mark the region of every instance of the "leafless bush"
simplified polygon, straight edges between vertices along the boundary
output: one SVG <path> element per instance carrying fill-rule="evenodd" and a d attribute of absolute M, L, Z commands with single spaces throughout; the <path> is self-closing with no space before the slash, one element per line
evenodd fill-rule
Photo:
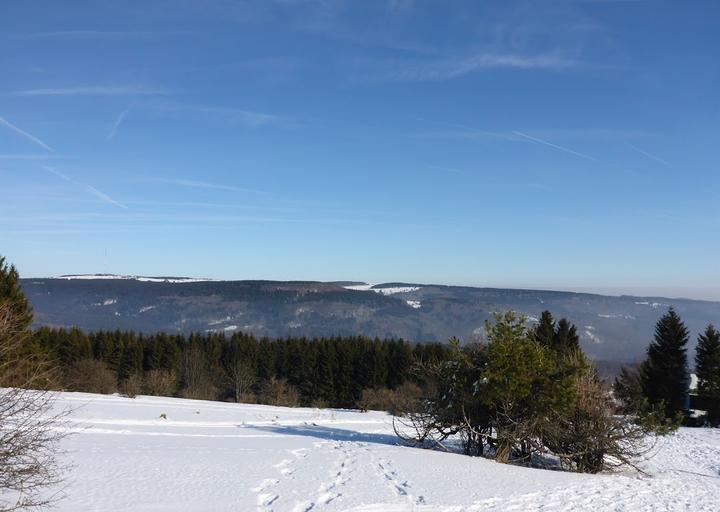
<path fill-rule="evenodd" d="M 609 471 L 625 466 L 635 467 L 634 461 L 648 451 L 647 432 L 643 427 L 634 423 L 628 417 L 616 415 L 614 402 L 598 377 L 593 368 L 576 378 L 577 397 L 575 406 L 571 412 L 556 418 L 553 422 L 555 429 L 546 429 L 547 437 L 544 441 L 545 445 L 560 458 L 566 467 L 581 472 L 596 473 L 600 471 Z"/>
<path fill-rule="evenodd" d="M 257 377 L 256 373 L 250 364 L 246 361 L 236 358 L 225 367 L 226 372 L 234 393 L 235 402 L 241 402 L 240 398 L 251 393 L 257 381 Z"/>
<path fill-rule="evenodd" d="M 139 374 L 132 374 L 125 380 L 120 384 L 120 393 L 130 398 L 134 398 L 142 392 L 143 382 L 143 377 Z"/>
<path fill-rule="evenodd" d="M 111 394 L 117 392 L 117 380 L 115 374 L 110 370 L 104 362 L 93 359 L 82 359 L 76 363 L 68 373 L 66 379 L 67 390 L 104 394 Z"/>
<path fill-rule="evenodd" d="M 260 397 L 260 402 L 265 404 L 278 406 L 295 407 L 299 405 L 299 394 L 296 388 L 288 383 L 285 379 L 280 379 L 272 378 L 264 385 Z"/>
<path fill-rule="evenodd" d="M 177 378 L 175 372 L 171 370 L 151 370 L 146 373 L 143 384 L 143 392 L 148 395 L 155 396 L 172 396 L 176 392 L 177 386 Z"/>
<path fill-rule="evenodd" d="M 184 354 L 182 366 L 182 374 L 184 385 L 181 395 L 185 398 L 207 400 L 215 400 L 218 395 L 217 390 L 213 383 L 212 377 L 206 357 L 200 347 L 196 345 L 192 345 Z"/>
<path fill-rule="evenodd" d="M 364 411 L 371 410 L 377 410 L 386 411 L 394 415 L 399 415 L 413 412 L 417 409 L 417 405 L 422 393 L 421 389 L 415 384 L 411 382 L 406 382 L 394 390 L 383 388 L 374 389 L 370 388 L 363 390 L 359 404 L 359 408 Z"/>
<path fill-rule="evenodd" d="M 57 460 L 58 444 L 65 434 L 58 426 L 67 412 L 53 412 L 54 393 L 47 390 L 54 379 L 53 368 L 43 356 L 33 353 L 29 343 L 29 337 L 20 320 L 8 305 L 0 303 L 0 510 L 15 510 L 37 508 L 51 504 L 59 497 L 57 493 L 51 493 L 50 488 L 60 482 L 62 469 Z"/>
<path fill-rule="evenodd" d="M 242 394 L 237 401 L 240 403 L 250 404 L 254 404 L 258 403 L 258 398 L 256 394 L 252 393 L 245 393 L 247 394 Z"/>

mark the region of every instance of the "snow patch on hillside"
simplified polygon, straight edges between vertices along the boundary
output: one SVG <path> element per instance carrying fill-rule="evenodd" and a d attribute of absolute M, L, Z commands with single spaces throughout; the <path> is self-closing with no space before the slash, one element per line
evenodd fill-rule
<path fill-rule="evenodd" d="M 628 320 L 635 320 L 635 317 L 631 315 L 625 314 L 598 314 L 597 316 L 601 318 L 609 319 L 616 318 L 620 318 Z"/>
<path fill-rule="evenodd" d="M 406 300 L 406 303 L 411 307 L 415 309 L 418 309 L 422 307 L 421 303 L 420 301 L 412 300 Z"/>
<path fill-rule="evenodd" d="M 421 287 L 413 286 L 407 286 L 403 287 L 395 287 L 375 288 L 372 290 L 385 295 L 391 295 L 399 293 L 408 293 L 416 291 L 421 289 Z"/>
<path fill-rule="evenodd" d="M 597 344 L 601 343 L 602 341 L 595 333 L 595 327 L 590 325 L 586 325 L 585 328 L 584 334 L 586 338 L 593 342 Z"/>
<path fill-rule="evenodd" d="M 349 290 L 364 291 L 372 291 L 384 295 L 391 295 L 399 293 L 410 293 L 421 289 L 421 287 L 415 286 L 386 287 L 378 287 L 377 285 L 369 284 L 363 284 L 359 285 L 352 285 L 344 286 L 342 287 Z"/>
<path fill-rule="evenodd" d="M 117 303 L 117 299 L 105 299 L 104 301 L 92 304 L 95 306 L 107 306 L 112 305 Z"/>
<path fill-rule="evenodd" d="M 669 307 L 669 304 L 655 302 L 643 301 L 635 301 L 636 306 L 637 305 L 647 305 L 655 309 L 662 307 Z"/>
<path fill-rule="evenodd" d="M 350 285 L 344 286 L 342 287 L 349 290 L 362 291 L 367 291 L 371 289 L 374 285 L 370 284 L 362 284 L 358 285 Z"/>
<path fill-rule="evenodd" d="M 103 274 L 80 274 L 78 275 L 62 275 L 57 277 L 57 279 L 76 280 L 135 280 L 145 282 L 185 283 L 213 281 L 212 279 L 202 278 L 174 277 L 152 277 L 129 275 Z"/>

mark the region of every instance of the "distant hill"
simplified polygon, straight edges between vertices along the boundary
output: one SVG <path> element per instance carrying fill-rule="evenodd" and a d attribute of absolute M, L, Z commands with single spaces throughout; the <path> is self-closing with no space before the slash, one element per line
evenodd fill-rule
<path fill-rule="evenodd" d="M 22 280 L 22 285 L 35 310 L 35 325 L 77 326 L 87 330 L 127 329 L 142 332 L 242 331 L 269 337 L 292 336 L 359 335 L 402 338 L 413 341 L 444 341 L 453 335 L 467 341 L 482 337 L 484 322 L 492 317 L 492 313 L 511 309 L 526 315 L 531 322 L 536 320 L 542 310 L 549 309 L 558 318 L 564 316 L 577 325 L 583 347 L 592 358 L 617 362 L 634 361 L 642 358 L 658 318 L 671 306 L 679 312 L 692 332 L 690 348 L 694 347 L 696 334 L 709 322 L 720 323 L 720 302 L 654 297 L 611 296 L 566 292 L 484 288 L 398 283 L 370 284 L 354 282 L 252 281 L 217 281 L 177 277 L 148 277 L 105 275 L 86 275 Z"/>

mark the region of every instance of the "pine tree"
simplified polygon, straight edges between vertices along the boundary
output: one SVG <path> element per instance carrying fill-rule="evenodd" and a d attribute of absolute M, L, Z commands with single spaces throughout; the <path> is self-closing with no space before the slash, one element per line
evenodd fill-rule
<path fill-rule="evenodd" d="M 647 357 L 641 367 L 640 375 L 643 394 L 652 405 L 664 403 L 665 413 L 669 418 L 684 410 L 689 384 L 689 378 L 686 351 L 685 347 L 688 341 L 688 330 L 674 309 L 670 308 L 668 312 L 656 324 L 654 340 L 647 349 Z"/>
<path fill-rule="evenodd" d="M 554 320 L 550 311 L 546 310 L 541 313 L 540 319 L 535 331 L 535 338 L 537 342 L 546 347 L 552 346 L 555 336 L 556 328 Z"/>
<path fill-rule="evenodd" d="M 698 394 L 707 400 L 708 404 L 708 421 L 714 425 L 720 424 L 720 333 L 711 324 L 706 327 L 705 332 L 698 337 L 698 342 L 695 359 L 696 371 L 698 379 Z"/>
<path fill-rule="evenodd" d="M 639 374 L 637 367 L 623 367 L 619 375 L 615 379 L 613 385 L 613 389 L 615 396 L 622 404 L 623 408 L 626 413 L 630 413 L 635 412 L 643 397 Z"/>
<path fill-rule="evenodd" d="M 33 318 L 32 309 L 26 297 L 22 291 L 19 284 L 19 275 L 14 265 L 8 265 L 4 257 L 0 256 L 0 303 L 8 303 L 12 309 L 15 318 L 17 318 L 18 326 L 22 329 L 28 328 Z"/>
<path fill-rule="evenodd" d="M 335 359 L 334 351 L 323 342 L 315 342 L 319 347 L 318 355 L 315 364 L 314 378 L 315 382 L 313 397 L 315 399 L 319 399 L 329 404 L 334 402 L 335 398 L 335 393 L 333 369 L 333 362 Z"/>
<path fill-rule="evenodd" d="M 579 347 L 579 337 L 577 334 L 575 325 L 571 324 L 567 319 L 562 318 L 558 323 L 556 332 L 553 337 L 552 346 L 557 352 L 566 354 L 578 349 Z"/>

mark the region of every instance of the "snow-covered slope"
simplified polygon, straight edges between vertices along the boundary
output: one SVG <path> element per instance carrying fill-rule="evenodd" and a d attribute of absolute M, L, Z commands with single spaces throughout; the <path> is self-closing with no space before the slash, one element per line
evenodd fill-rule
<path fill-rule="evenodd" d="M 71 275 L 63 275 L 58 277 L 58 279 L 73 280 L 135 280 L 145 282 L 185 283 L 200 282 L 211 281 L 211 279 L 201 278 L 179 277 L 153 277 L 129 275 L 105 274 L 75 274 Z"/>
<path fill-rule="evenodd" d="M 413 511 L 574 510 L 717 510 L 720 499 L 720 429 L 682 429 L 677 435 L 659 441 L 653 458 L 640 464 L 648 473 L 647 477 L 633 472 L 610 475 L 584 475 L 503 465 L 485 459 L 399 446 L 393 434 L 390 417 L 384 413 L 273 407 L 150 397 L 127 398 L 64 392 L 56 405 L 75 408 L 69 427 L 76 433 L 64 440 L 64 460 L 73 465 L 65 484 L 66 498 L 58 504 L 59 511 L 324 511 Z"/>

